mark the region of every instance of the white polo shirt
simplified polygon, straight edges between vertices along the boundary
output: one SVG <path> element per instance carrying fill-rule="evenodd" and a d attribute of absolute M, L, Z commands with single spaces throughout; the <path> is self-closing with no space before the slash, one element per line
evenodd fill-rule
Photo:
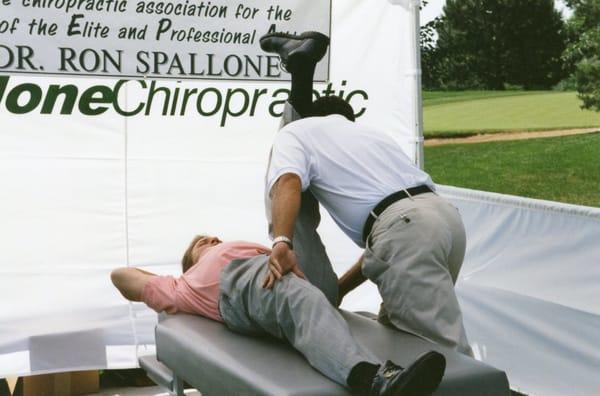
<path fill-rule="evenodd" d="M 300 176 L 303 191 L 310 187 L 313 194 L 326 209 L 341 229 L 359 246 L 364 247 L 362 240 L 363 226 L 369 213 L 382 199 L 395 192 L 420 185 L 427 185 L 434 189 L 434 185 L 429 175 L 415 166 L 393 139 L 382 131 L 354 123 L 339 115 L 332 115 L 325 117 L 312 117 L 298 120 L 289 124 L 277 133 L 274 141 L 271 162 L 267 175 L 267 192 L 271 190 L 277 179 L 288 172 Z"/>

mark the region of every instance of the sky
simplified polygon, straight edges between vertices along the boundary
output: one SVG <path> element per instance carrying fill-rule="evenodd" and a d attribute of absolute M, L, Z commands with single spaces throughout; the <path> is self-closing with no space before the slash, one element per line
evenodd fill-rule
<path fill-rule="evenodd" d="M 430 0 L 428 5 L 421 11 L 421 23 L 425 24 L 441 14 L 442 13 L 442 9 L 445 3 L 445 0 Z M 562 11 L 564 16 L 566 17 L 570 16 L 571 12 L 567 9 L 563 1 L 559 0 L 555 0 L 555 5 L 557 9 Z"/>

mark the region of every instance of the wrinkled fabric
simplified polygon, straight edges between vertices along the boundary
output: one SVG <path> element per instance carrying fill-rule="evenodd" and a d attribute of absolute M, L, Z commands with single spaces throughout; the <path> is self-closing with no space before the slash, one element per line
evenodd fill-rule
<path fill-rule="evenodd" d="M 465 250 L 465 231 L 457 210 L 449 202 L 433 193 L 427 193 L 398 201 L 386 209 L 375 222 L 368 238 L 362 269 L 363 274 L 377 285 L 383 301 L 383 308 L 390 322 L 397 328 L 459 351 L 468 355 L 473 355 L 468 343 L 461 310 L 454 289 L 454 285 L 461 267 Z"/>
<path fill-rule="evenodd" d="M 352 368 L 360 362 L 382 363 L 374 355 L 354 339 L 346 322 L 335 308 L 328 303 L 322 292 L 308 282 L 292 274 L 288 274 L 275 283 L 273 290 L 263 289 L 262 284 L 267 274 L 267 256 L 258 256 L 250 259 L 233 261 L 222 273 L 221 282 L 220 308 L 222 317 L 229 328 L 240 333 L 256 335 L 267 333 L 280 339 L 286 340 L 305 356 L 311 365 L 331 379 L 344 386 Z"/>

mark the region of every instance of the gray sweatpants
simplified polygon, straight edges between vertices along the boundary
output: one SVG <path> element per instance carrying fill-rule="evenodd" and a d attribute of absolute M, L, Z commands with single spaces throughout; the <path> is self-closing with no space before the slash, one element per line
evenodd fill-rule
<path fill-rule="evenodd" d="M 398 201 L 386 209 L 375 222 L 367 242 L 362 270 L 363 274 L 377 285 L 383 301 L 379 317 L 382 322 L 389 321 L 395 327 L 472 356 L 472 352 L 468 343 L 460 307 L 454 290 L 454 286 L 463 261 L 466 243 L 464 227 L 457 209 L 444 199 L 433 193 L 427 193 Z"/>
<path fill-rule="evenodd" d="M 323 293 L 309 282 L 289 273 L 275 284 L 273 290 L 262 289 L 262 284 L 267 274 L 268 255 L 260 255 L 247 259 L 235 260 L 226 266 L 221 275 L 219 309 L 225 323 L 231 330 L 245 334 L 268 334 L 287 341 L 303 355 L 313 367 L 332 380 L 344 386 L 352 367 L 363 361 L 380 365 L 379 360 L 353 337 L 346 322 L 335 308 L 329 304 Z"/>

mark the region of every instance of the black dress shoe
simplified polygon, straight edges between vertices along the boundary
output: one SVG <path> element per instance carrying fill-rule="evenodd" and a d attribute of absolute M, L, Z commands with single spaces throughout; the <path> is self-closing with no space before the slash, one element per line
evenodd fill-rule
<path fill-rule="evenodd" d="M 446 362 L 443 355 L 433 350 L 422 355 L 413 362 L 410 366 L 403 368 L 388 361 L 379 369 L 374 379 L 369 396 L 430 396 L 437 388 L 444 374 Z"/>
<path fill-rule="evenodd" d="M 299 35 L 294 35 L 283 33 L 272 33 L 265 35 L 260 38 L 260 46 L 266 52 L 275 53 L 279 55 L 282 65 L 287 71 L 292 72 L 298 68 L 308 63 L 315 64 L 322 59 L 326 52 L 329 44 L 329 38 L 325 35 L 318 32 L 306 32 Z"/>

